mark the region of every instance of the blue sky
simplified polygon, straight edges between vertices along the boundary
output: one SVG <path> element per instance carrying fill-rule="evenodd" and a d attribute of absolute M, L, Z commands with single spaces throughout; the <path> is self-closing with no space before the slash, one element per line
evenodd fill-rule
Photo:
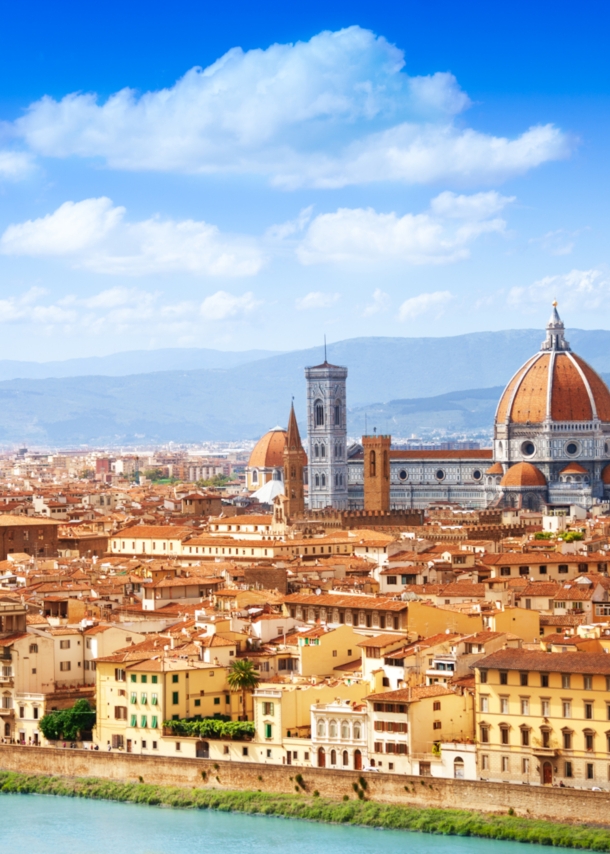
<path fill-rule="evenodd" d="M 163 346 L 289 349 L 360 335 L 418 336 L 543 325 L 554 296 L 568 326 L 608 327 L 609 64 L 605 40 L 610 14 L 604 2 L 439 2 L 210 4 L 198 3 L 13 4 L 3 10 L 0 50 L 0 358 L 53 359 Z"/>

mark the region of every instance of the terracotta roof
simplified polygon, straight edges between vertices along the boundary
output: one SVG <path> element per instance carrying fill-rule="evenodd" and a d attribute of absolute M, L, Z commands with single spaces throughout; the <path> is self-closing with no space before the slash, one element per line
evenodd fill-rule
<path fill-rule="evenodd" d="M 366 638 L 355 646 L 362 647 L 378 648 L 382 649 L 393 644 L 404 642 L 404 638 L 396 635 L 386 634 L 382 634 Z"/>
<path fill-rule="evenodd" d="M 262 468 L 283 467 L 283 454 L 286 442 L 287 432 L 281 428 L 278 427 L 266 433 L 257 443 L 251 453 L 248 463 L 248 468 Z"/>
<path fill-rule="evenodd" d="M 502 466 L 499 462 L 495 462 L 490 468 L 486 470 L 485 474 L 494 475 L 501 475 L 505 472 Z"/>
<path fill-rule="evenodd" d="M 581 465 L 576 462 L 570 462 L 565 468 L 561 470 L 560 474 L 568 474 L 572 473 L 577 474 L 588 474 L 588 471 Z"/>
<path fill-rule="evenodd" d="M 602 480 L 604 484 L 610 484 L 610 463 L 606 465 L 602 471 Z"/>
<path fill-rule="evenodd" d="M 593 404 L 597 415 L 603 421 L 610 421 L 610 392 L 601 378 L 584 360 L 570 352 L 560 351 L 555 353 L 541 352 L 532 357 L 513 377 L 504 391 L 498 407 L 496 419 L 498 423 L 542 423 L 547 417 L 554 421 L 590 421 L 594 416 Z"/>
<path fill-rule="evenodd" d="M 381 597 L 377 597 L 362 595 L 324 594 L 319 595 L 294 593 L 283 598 L 283 602 L 287 604 L 315 605 L 326 607 L 348 608 L 356 610 L 365 609 L 399 611 L 408 609 L 408 603 Z"/>
<path fill-rule="evenodd" d="M 610 675 L 610 655 L 603 653 L 571 652 L 561 653 L 515 649 L 505 649 L 494 653 L 476 662 L 473 668 L 508 670 L 512 669 L 524 671 L 582 673 L 604 675 Z"/>
<path fill-rule="evenodd" d="M 453 695 L 455 692 L 449 688 L 439 685 L 432 685 L 412 688 L 408 688 L 368 695 L 365 699 L 368 701 L 403 702 L 407 703 L 430 697 L 446 695 Z"/>
<path fill-rule="evenodd" d="M 184 526 L 154 525 L 134 525 L 121 530 L 111 536 L 111 538 L 127 537 L 131 537 L 135 539 L 183 539 L 193 533 L 193 529 Z"/>
<path fill-rule="evenodd" d="M 501 480 L 500 485 L 506 487 L 523 487 L 546 486 L 546 479 L 543 473 L 535 466 L 527 462 L 520 462 L 510 467 Z"/>

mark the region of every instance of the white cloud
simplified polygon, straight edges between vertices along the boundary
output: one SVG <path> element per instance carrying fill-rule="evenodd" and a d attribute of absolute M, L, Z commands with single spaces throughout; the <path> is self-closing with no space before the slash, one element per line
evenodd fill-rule
<path fill-rule="evenodd" d="M 430 293 L 423 293 L 417 296 L 405 300 L 400 307 L 399 312 L 399 317 L 401 321 L 410 320 L 429 312 L 435 310 L 437 315 L 441 314 L 446 304 L 454 298 L 450 291 L 438 291 Z"/>
<path fill-rule="evenodd" d="M 308 293 L 305 297 L 296 300 L 296 305 L 298 310 L 304 310 L 328 308 L 335 304 L 340 298 L 340 293 L 327 293 L 316 291 Z"/>
<path fill-rule="evenodd" d="M 502 218 L 484 218 L 494 213 L 513 200 L 495 193 L 483 193 L 472 196 L 456 196 L 450 193 L 444 193 L 432 201 L 429 212 L 399 216 L 395 213 L 379 213 L 372 209 L 339 209 L 334 213 L 322 214 L 313 219 L 297 251 L 298 259 L 304 264 L 328 263 L 401 261 L 417 265 L 453 262 L 468 257 L 470 243 L 485 233 L 502 233 L 507 225 Z"/>
<path fill-rule="evenodd" d="M 522 309 L 527 312 L 531 308 L 536 309 L 537 304 L 542 303 L 550 305 L 554 298 L 558 300 L 560 308 L 579 311 L 591 311 L 606 307 L 610 296 L 610 279 L 606 273 L 599 269 L 579 270 L 575 269 L 566 274 L 543 277 L 526 287 L 513 287 L 509 293 L 507 300 L 508 304 Z"/>
<path fill-rule="evenodd" d="M 44 304 L 45 291 L 39 288 L 33 288 L 23 294 L 0 299 L 0 324 L 20 323 L 49 327 L 60 327 L 65 330 L 99 334 L 123 332 L 138 328 L 144 323 L 152 330 L 158 329 L 162 333 L 173 331 L 187 332 L 213 322 L 238 320 L 251 313 L 262 304 L 251 291 L 239 296 L 225 291 L 218 291 L 199 302 L 188 300 L 173 303 L 165 301 L 160 294 L 135 288 L 116 287 L 108 289 L 87 297 L 70 294 L 54 302 Z"/>
<path fill-rule="evenodd" d="M 388 310 L 391 301 L 390 296 L 379 288 L 374 291 L 372 298 L 372 302 L 366 306 L 363 312 L 363 316 L 370 316 L 374 314 Z"/>
<path fill-rule="evenodd" d="M 335 32 L 324 31 L 308 41 L 246 51 L 235 47 L 206 69 L 192 68 L 173 87 L 139 94 L 131 89 L 120 90 L 101 104 L 95 94 L 71 94 L 58 101 L 48 96 L 30 105 L 26 115 L 16 121 L 11 129 L 34 152 L 43 156 L 100 158 L 113 168 L 193 173 L 239 172 L 267 176 L 273 183 L 288 188 L 301 186 L 332 187 L 382 180 L 422 183 L 447 178 L 496 181 L 569 154 L 571 144 L 562 132 L 550 125 L 531 128 L 512 140 L 458 127 L 453 119 L 471 103 L 451 73 L 439 73 L 418 77 L 405 73 L 403 51 L 371 32 L 355 26 Z"/>
<path fill-rule="evenodd" d="M 220 276 L 250 276 L 259 272 L 264 263 L 263 254 L 254 240 L 246 236 L 223 235 L 215 225 L 193 220 L 177 221 L 154 218 L 132 223 L 125 221 L 125 208 L 113 206 L 111 199 L 103 197 L 63 204 L 54 212 L 38 219 L 9 226 L 0 238 L 0 253 L 5 255 L 50 256 L 65 257 L 74 268 L 86 269 L 99 273 L 137 276 L 156 273 L 187 272 L 197 275 Z"/>
<path fill-rule="evenodd" d="M 313 205 L 311 205 L 301 211 L 296 219 L 279 224 L 274 225 L 267 229 L 265 236 L 272 241 L 281 241 L 293 236 L 303 231 L 311 219 L 313 211 Z"/>
<path fill-rule="evenodd" d="M 31 154 L 25 152 L 21 152 L 8 150 L 0 150 L 0 180 L 20 180 L 29 176 L 33 170 L 34 166 L 34 160 Z"/>
<path fill-rule="evenodd" d="M 239 315 L 248 314 L 261 304 L 259 301 L 255 300 L 254 296 L 250 291 L 241 296 L 237 296 L 223 291 L 219 291 L 214 294 L 206 298 L 202 303 L 200 309 L 201 316 L 208 320 L 222 320 Z"/>
<path fill-rule="evenodd" d="M 528 241 L 532 244 L 538 244 L 542 250 L 550 254 L 559 256 L 571 254 L 575 244 L 575 238 L 580 234 L 581 229 L 572 232 L 568 232 L 562 228 L 557 230 L 548 232 L 540 238 L 533 238 Z"/>

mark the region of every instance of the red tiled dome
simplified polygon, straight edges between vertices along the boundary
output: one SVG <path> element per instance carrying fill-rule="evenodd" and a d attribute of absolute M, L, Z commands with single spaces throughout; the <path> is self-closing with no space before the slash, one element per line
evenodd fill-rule
<path fill-rule="evenodd" d="M 490 475 L 503 475 L 504 471 L 502 466 L 499 462 L 495 462 L 491 467 L 486 470 L 485 474 Z"/>
<path fill-rule="evenodd" d="M 510 467 L 502 479 L 500 485 L 506 487 L 525 487 L 546 486 L 547 482 L 543 473 L 535 466 L 530 463 L 524 462 L 520 462 Z"/>
<path fill-rule="evenodd" d="M 275 468 L 283 466 L 283 454 L 286 442 L 287 431 L 279 427 L 277 427 L 265 434 L 257 443 L 251 453 L 248 464 L 248 468 Z"/>

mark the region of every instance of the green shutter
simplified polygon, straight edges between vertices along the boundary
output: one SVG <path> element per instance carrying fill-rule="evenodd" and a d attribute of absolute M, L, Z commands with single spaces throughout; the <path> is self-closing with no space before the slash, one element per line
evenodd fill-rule
<path fill-rule="evenodd" d="M 175 705 L 179 703 L 179 692 L 176 691 L 172 693 L 172 703 Z"/>
<path fill-rule="evenodd" d="M 152 716 L 151 719 L 151 727 L 155 729 L 158 727 L 158 720 L 157 716 Z"/>
<path fill-rule="evenodd" d="M 136 727 L 137 725 L 137 715 L 133 714 L 131 716 L 131 724 L 130 722 L 131 727 Z"/>
<path fill-rule="evenodd" d="M 147 683 L 147 675 L 143 674 L 141 677 L 141 683 Z"/>
<path fill-rule="evenodd" d="M 265 724 L 265 737 L 267 738 L 271 738 L 272 736 L 272 724 Z"/>
<path fill-rule="evenodd" d="M 131 674 L 131 682 L 136 682 L 137 680 L 137 675 L 135 674 Z"/>
<path fill-rule="evenodd" d="M 146 705 L 147 703 L 147 695 L 146 693 L 142 693 L 141 696 L 141 704 Z"/>
<path fill-rule="evenodd" d="M 137 694 L 136 692 L 132 692 L 131 695 L 131 702 L 132 704 L 136 704 L 137 702 Z"/>
<path fill-rule="evenodd" d="M 142 717 L 141 715 L 141 727 L 146 728 L 147 726 L 147 716 L 143 715 Z"/>
<path fill-rule="evenodd" d="M 154 692 L 151 696 L 151 704 L 156 706 L 157 704 L 158 706 L 158 695 L 155 693 Z"/>
<path fill-rule="evenodd" d="M 153 684 L 157 684 L 158 679 L 157 675 L 152 675 L 151 680 Z"/>

